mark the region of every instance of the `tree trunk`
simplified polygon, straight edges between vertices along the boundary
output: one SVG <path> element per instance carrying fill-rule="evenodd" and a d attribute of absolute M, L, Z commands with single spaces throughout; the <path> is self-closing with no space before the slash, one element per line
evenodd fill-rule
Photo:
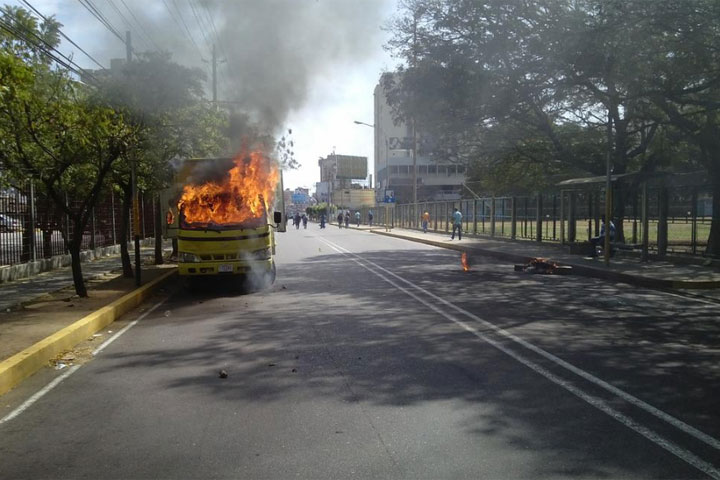
<path fill-rule="evenodd" d="M 130 221 L 130 213 L 132 198 L 132 192 L 130 188 L 123 186 L 122 210 L 120 228 L 120 244 L 121 258 L 123 273 L 123 277 L 130 278 L 134 278 L 134 274 L 128 249 L 128 245 Z"/>
<path fill-rule="evenodd" d="M 71 257 L 71 265 L 75 290 L 77 295 L 81 297 L 87 297 L 88 295 L 86 287 L 84 283 L 81 266 L 80 257 L 80 252 L 81 242 L 73 240 L 68 246 Z M 82 238 L 81 234 L 79 238 Z"/>
<path fill-rule="evenodd" d="M 155 264 L 160 265 L 164 263 L 163 254 L 163 244 L 162 231 L 164 218 L 160 202 L 159 195 L 156 200 L 155 217 L 154 221 L 155 223 L 154 233 L 155 239 Z"/>
<path fill-rule="evenodd" d="M 716 171 L 711 170 L 710 173 L 712 184 L 713 199 L 712 202 L 712 221 L 707 246 L 704 255 L 715 258 L 720 258 L 720 167 L 714 170 Z"/>

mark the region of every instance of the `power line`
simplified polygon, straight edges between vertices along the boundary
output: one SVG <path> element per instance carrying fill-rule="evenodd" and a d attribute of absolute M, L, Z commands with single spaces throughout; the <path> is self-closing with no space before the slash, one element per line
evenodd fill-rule
<path fill-rule="evenodd" d="M 128 11 L 137 24 L 138 24 L 145 35 L 152 43 L 158 51 L 161 49 L 154 39 L 147 31 L 144 26 L 135 15 L 134 13 L 128 6 L 125 2 L 125 0 L 120 0 L 123 5 Z"/>
<path fill-rule="evenodd" d="M 91 0 L 78 0 L 82 6 L 83 6 L 99 21 L 112 33 L 122 42 L 125 43 L 125 40 L 122 36 L 97 8 L 92 4 Z"/>
<path fill-rule="evenodd" d="M 113 0 L 107 0 L 110 6 L 120 18 L 122 22 L 125 26 L 127 31 L 134 31 L 135 29 L 132 24 L 125 16 L 117 6 Z M 150 44 L 141 34 L 136 36 L 144 43 L 147 48 Z"/>
<path fill-rule="evenodd" d="M 226 51 L 225 50 L 215 25 L 214 19 L 210 10 L 206 2 L 200 2 L 200 5 L 204 8 L 210 24 L 211 28 L 210 32 L 212 37 L 214 33 L 215 40 L 220 50 L 222 55 L 227 59 L 227 65 L 230 72 L 234 76 L 238 77 L 237 73 L 234 68 L 234 64 L 230 61 Z M 230 81 L 226 78 L 226 83 L 230 85 Z M 220 71 L 224 74 L 224 69 Z"/>
<path fill-rule="evenodd" d="M 69 42 L 84 54 L 97 65 L 104 70 L 107 69 L 88 53 L 77 44 L 69 37 L 58 28 L 58 33 Z M 26 0 L 20 0 L 32 10 L 41 18 L 46 22 L 50 20 L 40 12 L 31 4 Z"/>
<path fill-rule="evenodd" d="M 202 51 L 197 44 L 194 39 L 183 17 L 182 13 L 175 0 L 172 0 L 175 7 L 178 13 L 180 19 L 187 33 L 189 38 L 195 47 L 201 55 L 202 57 Z"/>
<path fill-rule="evenodd" d="M 19 39 L 31 45 L 39 50 L 48 57 L 58 64 L 70 71 L 76 74 L 80 77 L 87 76 L 97 82 L 99 81 L 94 75 L 84 70 L 70 59 L 57 50 L 50 44 L 28 28 L 18 23 L 23 30 L 29 33 L 40 41 L 39 43 L 32 40 L 26 35 L 21 32 L 18 28 L 2 19 L 0 19 L 0 27 Z M 52 53 L 54 51 L 62 58 L 60 58 Z"/>

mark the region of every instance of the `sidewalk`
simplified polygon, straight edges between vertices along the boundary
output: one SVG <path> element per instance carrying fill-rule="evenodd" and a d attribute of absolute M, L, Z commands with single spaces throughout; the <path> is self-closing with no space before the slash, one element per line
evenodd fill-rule
<path fill-rule="evenodd" d="M 65 267 L 18 281 L 0 284 L 0 396 L 38 370 L 50 364 L 61 354 L 67 354 L 78 364 L 89 358 L 89 352 L 82 349 L 75 351 L 80 342 L 96 339 L 100 341 L 105 337 L 105 333 L 95 333 L 138 305 L 149 296 L 177 271 L 174 264 L 154 266 L 154 247 L 142 247 L 141 252 L 143 264 L 142 287 L 136 287 L 134 279 L 122 277 L 120 255 L 114 255 L 83 263 L 82 268 L 89 294 L 88 298 L 79 298 L 74 291 L 71 268 Z M 4 415 L 0 408 L 0 419 Z"/>
<path fill-rule="evenodd" d="M 606 267 L 603 258 L 593 258 L 567 252 L 567 248 L 556 244 L 542 243 L 526 240 L 514 240 L 464 235 L 462 240 L 450 240 L 450 233 L 423 232 L 416 230 L 394 228 L 389 232 L 385 232 L 385 226 L 373 227 L 361 226 L 360 230 L 371 231 L 372 233 L 404 239 L 468 253 L 472 259 L 472 254 L 488 256 L 516 264 L 526 264 L 530 259 L 538 257 L 549 259 L 560 265 L 571 266 L 573 275 L 586 276 L 651 288 L 699 290 L 720 289 L 720 268 L 716 266 L 706 266 L 683 263 L 673 263 L 671 259 L 643 262 L 638 258 L 619 251 L 610 260 L 610 265 Z M 720 290 L 713 290 L 713 296 L 720 298 Z"/>

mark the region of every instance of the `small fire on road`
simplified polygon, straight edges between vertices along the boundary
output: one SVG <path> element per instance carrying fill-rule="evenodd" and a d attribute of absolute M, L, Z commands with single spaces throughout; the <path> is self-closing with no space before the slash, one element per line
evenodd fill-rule
<path fill-rule="evenodd" d="M 470 271 L 469 259 L 468 258 L 467 252 L 462 252 L 461 257 L 461 263 L 463 270 L 463 271 L 467 272 Z"/>

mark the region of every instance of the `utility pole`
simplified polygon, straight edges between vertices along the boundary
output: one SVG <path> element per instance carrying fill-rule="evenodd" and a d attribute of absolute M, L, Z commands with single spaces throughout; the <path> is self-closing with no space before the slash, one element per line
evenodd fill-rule
<path fill-rule="evenodd" d="M 604 229 L 605 228 L 603 245 L 604 261 L 606 266 L 610 266 L 610 252 L 611 248 L 610 243 L 610 226 L 612 222 L 612 194 L 611 171 L 612 147 L 612 118 L 610 110 L 608 108 L 607 137 L 606 170 L 606 180 L 605 219 Z"/>
<path fill-rule="evenodd" d="M 133 208 L 133 229 L 134 239 L 135 261 L 135 280 L 136 286 L 141 286 L 141 267 L 140 244 L 140 222 L 139 201 L 137 187 L 137 182 L 136 161 L 134 156 L 131 161 L 131 184 Z M 129 65 L 132 60 L 132 53 L 131 32 L 126 30 L 126 60 Z M 126 241 L 123 237 L 122 241 Z"/>
<path fill-rule="evenodd" d="M 414 114 L 411 119 L 412 123 L 412 150 L 413 172 L 412 178 L 413 184 L 413 198 L 412 215 L 410 221 L 410 225 L 411 229 L 416 223 L 417 217 L 417 142 L 417 138 L 416 119 Z M 414 14 L 413 31 L 413 67 L 417 67 L 417 13 Z M 413 99 L 413 108 L 416 107 L 414 97 Z"/>
<path fill-rule="evenodd" d="M 216 46 L 217 45 L 213 44 L 212 49 L 212 84 L 213 104 L 217 106 L 217 65 Z"/>

